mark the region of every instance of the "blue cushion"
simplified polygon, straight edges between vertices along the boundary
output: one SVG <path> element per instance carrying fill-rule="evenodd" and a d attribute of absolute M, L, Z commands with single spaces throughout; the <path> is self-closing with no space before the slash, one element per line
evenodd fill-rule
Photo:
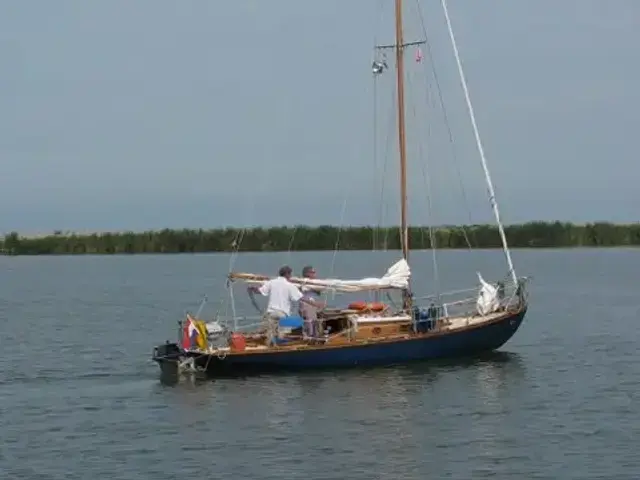
<path fill-rule="evenodd" d="M 300 316 L 288 316 L 281 319 L 280 320 L 279 324 L 282 328 L 283 327 L 295 328 L 302 327 L 304 322 L 303 318 Z"/>

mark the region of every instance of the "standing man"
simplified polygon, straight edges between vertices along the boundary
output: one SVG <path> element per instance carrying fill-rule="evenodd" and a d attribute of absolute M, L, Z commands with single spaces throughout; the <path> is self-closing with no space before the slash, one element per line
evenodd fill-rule
<path fill-rule="evenodd" d="M 318 320 L 318 308 L 311 303 L 300 303 L 300 314 L 304 320 L 303 335 L 308 338 L 313 338 L 319 336 L 321 332 L 321 326 Z M 304 298 L 314 301 L 314 303 L 319 302 L 319 298 L 322 292 L 310 286 L 302 285 L 300 289 Z M 316 272 L 312 265 L 307 265 L 302 270 L 302 278 L 315 279 L 316 277 Z"/>
<path fill-rule="evenodd" d="M 292 269 L 285 265 L 279 269 L 278 277 L 263 283 L 260 287 L 254 286 L 247 287 L 249 291 L 259 293 L 264 296 L 268 297 L 268 303 L 264 318 L 267 324 L 267 344 L 273 344 L 279 335 L 279 323 L 282 318 L 291 315 L 291 307 L 293 302 L 299 302 L 312 305 L 319 309 L 324 308 L 324 303 L 304 297 L 301 291 L 293 284 L 289 280 L 292 274 Z"/>

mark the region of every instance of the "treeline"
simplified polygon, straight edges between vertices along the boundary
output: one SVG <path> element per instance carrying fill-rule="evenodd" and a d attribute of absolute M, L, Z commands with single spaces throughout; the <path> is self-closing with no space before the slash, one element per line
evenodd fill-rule
<path fill-rule="evenodd" d="M 97 254 L 230 252 L 237 248 L 242 251 L 332 250 L 337 248 L 345 250 L 400 249 L 399 228 L 351 227 L 342 228 L 330 226 L 310 227 L 309 226 L 257 228 L 244 230 L 231 228 L 208 230 L 173 230 L 167 229 L 159 231 L 112 233 L 78 234 L 55 232 L 51 235 L 38 237 L 21 237 L 16 231 L 6 235 L 0 243 L 0 251 L 9 255 Z M 581 225 L 558 222 L 531 222 L 506 227 L 506 235 L 509 243 L 513 248 L 554 247 L 635 246 L 640 244 L 640 224 L 628 224 L 624 225 L 601 222 Z M 467 248 L 470 244 L 472 248 L 500 248 L 501 244 L 497 227 L 490 225 L 473 225 L 469 226 L 443 226 L 432 229 L 435 247 L 448 249 Z M 431 248 L 430 234 L 426 227 L 414 227 L 410 229 L 411 248 L 422 249 Z"/>

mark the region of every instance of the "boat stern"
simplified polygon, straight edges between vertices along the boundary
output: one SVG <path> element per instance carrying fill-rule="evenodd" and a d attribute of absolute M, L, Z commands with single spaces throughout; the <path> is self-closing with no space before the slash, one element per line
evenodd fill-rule
<path fill-rule="evenodd" d="M 156 362 L 160 367 L 162 374 L 174 375 L 179 373 L 181 362 L 183 358 L 183 350 L 175 343 L 171 343 L 168 341 L 163 344 L 154 347 L 152 355 L 152 360 Z"/>

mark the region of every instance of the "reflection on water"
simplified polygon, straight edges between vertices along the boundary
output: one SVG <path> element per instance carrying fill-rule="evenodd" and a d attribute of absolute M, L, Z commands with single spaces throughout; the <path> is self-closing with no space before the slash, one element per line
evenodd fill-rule
<path fill-rule="evenodd" d="M 503 400 L 511 401 L 523 380 L 526 368 L 520 355 L 508 352 L 494 352 L 474 357 L 410 363 L 405 365 L 302 372 L 290 372 L 231 379 L 213 379 L 200 374 L 186 374 L 161 380 L 161 384 L 171 388 L 177 392 L 172 398 L 180 408 L 181 423 L 191 425 L 214 418 L 229 418 L 236 411 L 251 411 L 250 415 L 245 414 L 246 428 L 255 428 L 250 425 L 261 425 L 278 437 L 306 431 L 318 422 L 331 421 L 339 409 L 341 417 L 350 419 L 361 428 L 387 421 L 389 429 L 402 436 L 413 435 L 416 418 L 435 418 L 442 415 L 466 415 L 483 416 L 507 410 Z M 472 425 L 464 425 L 471 435 L 490 438 L 498 434 L 489 427 L 474 421 Z M 472 398 L 477 407 L 472 411 L 468 411 L 468 403 Z M 464 399 L 459 392 L 465 392 Z"/>
<path fill-rule="evenodd" d="M 476 365 L 476 374 L 477 384 L 487 398 L 498 399 L 501 392 L 506 388 L 513 388 L 514 383 L 523 377 L 525 373 L 525 365 L 517 354 L 505 352 L 501 352 L 492 359 L 487 358 L 480 360 Z"/>

